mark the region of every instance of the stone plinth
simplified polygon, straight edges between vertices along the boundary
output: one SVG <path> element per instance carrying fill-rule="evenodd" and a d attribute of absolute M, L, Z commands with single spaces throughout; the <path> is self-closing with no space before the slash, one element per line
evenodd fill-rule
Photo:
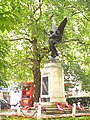
<path fill-rule="evenodd" d="M 44 65 L 44 67 L 41 72 L 41 79 L 42 77 L 41 82 L 41 99 L 45 102 L 55 103 L 56 102 L 66 102 L 64 88 L 64 73 L 63 68 L 62 68 L 59 60 L 53 60 L 55 61 L 50 61 Z"/>

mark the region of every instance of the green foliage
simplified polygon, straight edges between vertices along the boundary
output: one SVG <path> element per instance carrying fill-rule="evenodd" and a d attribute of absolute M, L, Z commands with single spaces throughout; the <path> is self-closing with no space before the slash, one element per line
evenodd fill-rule
<path fill-rule="evenodd" d="M 0 29 L 3 33 L 5 30 L 10 31 L 12 29 L 14 29 L 14 25 L 15 25 L 19 22 L 19 18 L 17 12 L 16 12 L 13 10 L 13 6 L 11 5 L 13 0 L 10 1 L 10 0 L 5 1 L 7 0 L 1 0 L 0 3 Z"/>
<path fill-rule="evenodd" d="M 20 81 L 18 82 L 23 81 L 28 81 L 33 80 L 33 77 L 30 68 L 31 70 L 31 64 L 29 58 L 25 58 L 27 57 L 26 51 L 27 53 L 26 45 L 21 42 L 16 42 L 18 41 L 14 42 L 16 41 L 10 43 L 11 45 L 10 52 L 9 56 L 10 54 L 9 58 L 11 63 L 11 67 L 10 65 L 8 71 L 7 69 L 7 74 L 8 74 L 7 78 L 13 81 Z"/>
<path fill-rule="evenodd" d="M 14 31 L 9 34 L 13 33 L 12 37 L 10 37 L 10 40 L 14 40 L 10 43 L 10 52 L 8 60 L 11 64 L 12 65 L 8 67 L 7 72 L 7 78 L 8 80 L 21 81 L 28 81 L 33 79 L 32 71 L 33 61 L 33 60 L 37 60 L 40 61 L 40 66 L 43 67 L 43 64 L 48 60 L 50 55 L 48 43 L 48 36 L 43 32 L 44 28 L 48 34 L 51 28 L 51 23 L 53 20 L 56 21 L 56 25 L 58 26 L 65 16 L 68 20 L 63 37 L 62 44 L 58 45 L 57 46 L 59 53 L 61 62 L 64 68 L 65 73 L 65 77 L 66 75 L 69 80 L 71 75 L 72 77 L 73 75 L 74 80 L 81 80 L 83 85 L 83 89 L 89 90 L 89 84 L 88 86 L 90 75 L 90 23 L 90 8 L 89 6 L 90 2 L 85 0 L 80 1 L 82 0 L 75 1 L 71 0 L 67 1 L 63 0 L 46 0 L 42 1 L 34 0 L 27 1 L 29 0 L 1 0 L 0 3 L 0 15 L 1 13 L 0 20 L 0 25 L 1 31 L 5 31 L 6 30 L 10 31 Z M 7 66 L 6 56 L 3 61 L 3 57 L 7 55 L 7 46 L 3 46 L 2 52 L 3 54 L 0 61 L 3 69 Z M 37 40 L 37 46 L 36 44 L 37 49 L 35 52 L 32 47 L 34 40 L 35 37 Z M 1 44 L 3 44 L 2 41 Z M 1 71 L 3 71 L 2 68 Z"/>
<path fill-rule="evenodd" d="M 6 85 L 5 81 L 7 74 L 6 76 L 6 71 L 9 65 L 9 63 L 7 59 L 8 58 L 9 50 L 9 46 L 7 38 L 6 34 L 5 36 L 6 33 L 2 33 L 0 32 L 1 33 L 0 38 L 0 87 L 2 85 Z"/>

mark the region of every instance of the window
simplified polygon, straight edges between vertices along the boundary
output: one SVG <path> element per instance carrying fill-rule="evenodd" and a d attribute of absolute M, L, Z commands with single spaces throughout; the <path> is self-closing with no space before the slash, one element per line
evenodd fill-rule
<path fill-rule="evenodd" d="M 23 88 L 25 89 L 23 90 L 30 90 L 31 85 L 29 84 L 24 84 Z"/>
<path fill-rule="evenodd" d="M 43 77 L 42 80 L 42 95 L 48 95 L 49 94 L 48 91 L 48 77 Z"/>

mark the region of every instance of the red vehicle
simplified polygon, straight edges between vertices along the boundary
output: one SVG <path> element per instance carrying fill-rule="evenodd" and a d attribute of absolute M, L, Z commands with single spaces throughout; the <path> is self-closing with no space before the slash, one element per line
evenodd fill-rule
<path fill-rule="evenodd" d="M 33 98 L 34 94 L 34 83 L 32 82 L 23 82 L 22 85 L 22 89 L 21 100 L 21 104 L 23 107 L 26 106 L 32 107 L 34 102 L 34 96 Z"/>

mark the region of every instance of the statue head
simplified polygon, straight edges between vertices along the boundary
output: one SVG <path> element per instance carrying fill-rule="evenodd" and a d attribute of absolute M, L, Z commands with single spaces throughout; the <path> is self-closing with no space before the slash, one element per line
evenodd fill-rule
<path fill-rule="evenodd" d="M 64 28 L 67 22 L 67 18 L 65 18 L 60 24 L 57 29 L 56 27 L 56 23 L 54 22 L 52 22 L 52 28 L 51 29 L 49 38 L 51 38 L 57 43 L 61 43 L 62 42 L 62 38 L 64 30 Z"/>

